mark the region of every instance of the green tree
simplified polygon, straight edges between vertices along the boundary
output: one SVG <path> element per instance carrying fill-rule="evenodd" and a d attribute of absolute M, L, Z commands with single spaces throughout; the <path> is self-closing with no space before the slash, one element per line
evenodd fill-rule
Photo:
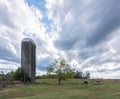
<path fill-rule="evenodd" d="M 21 68 L 20 67 L 11 75 L 13 75 L 13 79 L 16 80 L 21 80 Z"/>
<path fill-rule="evenodd" d="M 83 72 L 77 71 L 75 73 L 75 77 L 73 78 L 78 78 L 82 79 L 83 77 Z"/>
<path fill-rule="evenodd" d="M 56 60 L 53 65 L 50 66 L 47 70 L 47 75 L 50 79 L 51 77 L 51 75 L 57 75 L 55 76 L 58 80 L 59 86 L 61 84 L 61 80 L 66 80 L 70 78 L 73 78 L 74 76 L 74 72 L 71 68 L 69 64 L 63 59 L 59 59 L 61 60 Z"/>
<path fill-rule="evenodd" d="M 88 71 L 86 71 L 85 75 L 85 79 L 89 79 L 90 77 L 90 72 Z"/>
<path fill-rule="evenodd" d="M 46 77 L 48 78 L 52 78 L 53 73 L 52 75 L 51 72 L 52 74 L 54 70 L 53 65 L 49 65 L 51 66 L 47 68 L 47 72 Z"/>
<path fill-rule="evenodd" d="M 26 82 L 24 81 L 24 76 L 26 79 L 25 80 L 29 80 L 28 79 L 27 75 L 26 75 L 21 67 L 19 67 L 16 71 L 12 72 L 11 73 L 13 80 L 19 80 L 23 82 Z"/>

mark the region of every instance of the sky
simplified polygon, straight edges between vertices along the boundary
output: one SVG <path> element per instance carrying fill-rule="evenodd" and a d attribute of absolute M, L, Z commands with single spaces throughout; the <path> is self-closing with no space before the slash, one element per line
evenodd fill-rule
<path fill-rule="evenodd" d="M 17 68 L 21 66 L 21 41 L 25 38 L 29 38 L 33 39 L 36 45 L 36 65 L 37 63 L 36 69 L 36 73 L 39 75 L 46 73 L 46 68 L 56 59 L 65 58 L 70 65 L 71 63 L 71 68 L 84 72 L 89 70 L 91 74 L 91 78 L 107 78 L 120 79 L 120 48 L 119 44 L 120 40 L 120 0 L 0 0 L 0 71 L 4 71 L 6 73 L 12 70 L 16 70 Z"/>

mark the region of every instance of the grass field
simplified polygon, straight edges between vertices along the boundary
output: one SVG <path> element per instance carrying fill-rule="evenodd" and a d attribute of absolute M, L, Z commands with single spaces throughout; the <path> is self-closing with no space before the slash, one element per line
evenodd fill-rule
<path fill-rule="evenodd" d="M 87 85 L 80 84 L 84 81 L 83 80 L 77 79 L 71 79 L 66 81 L 62 81 L 62 84 L 60 85 L 58 85 L 58 83 L 56 79 L 39 79 L 38 81 L 37 79 L 37 84 L 32 84 L 16 87 L 14 87 L 6 88 L 1 91 L 0 92 L 0 99 L 10 99 L 8 98 L 17 99 L 120 99 L 120 80 L 103 80 L 100 84 L 96 84 L 90 83 Z"/>

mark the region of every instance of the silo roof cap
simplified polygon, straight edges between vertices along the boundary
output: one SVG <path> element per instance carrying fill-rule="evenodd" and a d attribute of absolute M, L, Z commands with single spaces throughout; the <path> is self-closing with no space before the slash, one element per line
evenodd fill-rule
<path fill-rule="evenodd" d="M 25 38 L 21 41 L 24 42 L 31 42 L 35 45 L 34 41 L 30 38 Z"/>

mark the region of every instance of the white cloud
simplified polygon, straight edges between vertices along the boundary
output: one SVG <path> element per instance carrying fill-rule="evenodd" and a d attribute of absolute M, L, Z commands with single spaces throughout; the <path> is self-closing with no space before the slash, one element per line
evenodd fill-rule
<path fill-rule="evenodd" d="M 52 41 L 54 38 L 52 35 L 50 40 L 49 34 L 46 33 L 46 29 L 43 22 L 42 21 L 43 15 L 39 9 L 33 5 L 32 6 L 28 6 L 28 4 L 23 0 L 4 0 L 6 1 L 2 0 L 0 2 L 0 11 L 1 15 L 0 20 L 0 40 L 1 38 L 0 47 L 0 59 L 3 59 L 7 61 L 7 64 L 10 64 L 10 65 L 6 65 L 11 67 L 11 61 L 12 62 L 17 62 L 20 66 L 21 48 L 21 42 L 23 38 L 28 37 L 32 38 L 35 42 L 37 46 L 37 61 L 45 55 L 49 56 L 49 52 L 51 51 L 51 53 L 55 50 L 52 44 Z M 9 67 L 5 67 L 6 64 L 4 66 L 4 68 L 8 68 Z M 0 65 L 4 65 L 1 63 L 0 61 Z"/>
<path fill-rule="evenodd" d="M 37 48 L 37 68 L 38 74 L 42 69 L 42 72 L 46 72 L 44 70 L 50 63 L 54 58 L 58 58 L 62 57 L 68 60 L 72 67 L 82 71 L 90 71 L 93 77 L 103 77 L 107 78 L 111 76 L 116 78 L 120 77 L 118 70 L 120 65 L 119 61 L 120 57 L 119 49 L 120 49 L 119 45 L 120 37 L 120 17 L 119 10 L 120 6 L 119 4 L 119 0 L 114 1 L 114 0 L 105 1 L 103 0 L 74 0 L 76 1 L 70 0 L 46 0 L 45 6 L 47 10 L 43 15 L 42 11 L 37 6 L 33 5 L 28 5 L 26 0 L 0 0 L 0 41 L 0 60 L 6 61 L 7 65 L 0 61 L 0 68 L 2 64 L 6 68 L 11 68 L 11 64 L 15 64 L 20 66 L 21 46 L 21 40 L 26 37 L 30 37 L 35 41 Z M 52 28 L 48 31 L 47 21 L 46 23 L 43 22 L 43 18 L 48 18 L 48 21 L 51 21 L 50 28 Z"/>
<path fill-rule="evenodd" d="M 119 4 L 119 0 L 114 1 L 114 0 L 107 1 L 101 0 L 88 0 L 90 1 L 78 0 L 74 1 L 70 0 L 64 0 L 66 1 L 61 0 L 57 1 L 58 0 L 51 1 L 53 0 L 46 0 L 47 4 L 46 3 L 46 7 L 48 10 L 47 14 L 49 19 L 53 21 L 54 25 L 54 29 L 56 29 L 56 32 L 59 36 L 55 42 L 54 40 L 55 47 L 61 51 L 65 54 L 64 57 L 68 57 L 67 58 L 74 67 L 77 63 L 76 68 L 82 71 L 86 71 L 87 70 L 94 74 L 92 74 L 92 76 L 96 75 L 96 77 L 100 77 L 103 73 L 105 78 L 110 77 L 119 77 L 119 75 L 116 68 L 120 69 L 119 68 L 120 65 L 119 60 L 120 55 L 119 54 L 119 44 L 118 44 L 120 36 L 119 30 L 120 28 L 120 17 L 119 10 L 120 6 Z M 103 71 L 102 73 L 100 72 Z"/>
<path fill-rule="evenodd" d="M 11 71 L 15 71 L 19 66 L 20 68 L 20 64 L 17 64 L 19 63 L 9 61 L 3 60 L 0 59 L 0 72 L 2 72 L 6 73 Z"/>

